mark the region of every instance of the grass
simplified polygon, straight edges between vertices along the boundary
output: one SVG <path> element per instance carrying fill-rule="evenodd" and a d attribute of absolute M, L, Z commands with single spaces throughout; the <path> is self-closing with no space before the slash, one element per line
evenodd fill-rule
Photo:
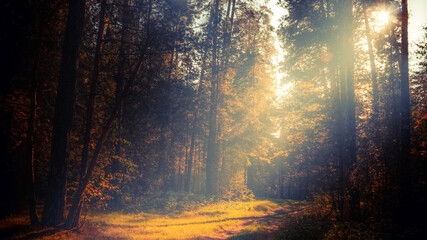
<path fill-rule="evenodd" d="M 31 232 L 15 234 L 13 239 L 25 238 L 26 239 L 41 239 L 45 240 L 60 239 L 176 239 L 257 239 L 257 236 L 268 234 L 272 234 L 271 232 L 277 230 L 284 213 L 284 208 L 292 205 L 288 202 L 276 202 L 268 200 L 256 200 L 247 202 L 237 201 L 224 201 L 206 205 L 197 208 L 190 211 L 175 212 L 167 213 L 126 213 L 122 212 L 102 213 L 92 213 L 88 214 L 84 227 L 79 230 L 71 231 L 62 231 L 53 229 L 35 230 Z M 8 223 L 4 222 L 0 222 L 0 234 L 5 225 L 9 227 L 19 224 L 23 226 L 28 225 L 28 219 L 24 223 L 22 218 L 16 218 L 15 220 L 9 219 Z"/>

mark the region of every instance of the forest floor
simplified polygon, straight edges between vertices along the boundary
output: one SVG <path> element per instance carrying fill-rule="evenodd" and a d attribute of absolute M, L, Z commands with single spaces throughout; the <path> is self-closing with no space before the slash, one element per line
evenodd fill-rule
<path fill-rule="evenodd" d="M 179 212 L 127 213 L 120 212 L 104 213 L 90 213 L 82 217 L 84 224 L 81 229 L 68 231 L 54 228 L 44 229 L 30 228 L 28 217 L 18 217 L 0 220 L 0 239 L 41 239 L 45 240 L 60 239 L 158 239 L 260 239 L 273 239 L 279 229 L 284 227 L 288 216 L 299 214 L 304 208 L 305 203 L 292 201 L 255 200 L 253 201 L 225 201 L 213 204 L 207 204 L 196 208 Z"/>

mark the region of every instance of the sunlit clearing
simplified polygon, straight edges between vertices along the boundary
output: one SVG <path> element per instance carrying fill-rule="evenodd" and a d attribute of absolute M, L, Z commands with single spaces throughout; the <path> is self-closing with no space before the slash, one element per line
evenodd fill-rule
<path fill-rule="evenodd" d="M 263 227 L 267 228 L 270 226 L 261 226 L 262 221 L 258 222 L 259 219 L 269 218 L 275 211 L 281 207 L 279 204 L 269 201 L 257 201 L 243 202 L 235 201 L 233 202 L 222 202 L 204 206 L 196 210 L 175 214 L 172 213 L 167 215 L 143 213 L 135 214 L 112 213 L 93 216 L 89 218 L 90 223 L 102 227 L 101 231 L 105 237 L 109 237 L 113 238 L 117 236 L 126 239 L 204 239 L 208 236 L 213 239 L 224 239 L 233 234 L 243 231 L 258 230 Z"/>

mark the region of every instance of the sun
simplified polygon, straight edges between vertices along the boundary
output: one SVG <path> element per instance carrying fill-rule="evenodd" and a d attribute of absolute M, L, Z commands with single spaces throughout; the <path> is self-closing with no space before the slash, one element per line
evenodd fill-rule
<path fill-rule="evenodd" d="M 389 21 L 390 16 L 388 12 L 386 11 L 380 11 L 376 17 L 376 21 L 381 25 L 386 25 Z"/>
<path fill-rule="evenodd" d="M 371 24 L 371 29 L 375 32 L 379 32 L 383 30 L 392 20 L 392 16 L 390 12 L 386 10 L 382 9 L 384 10 L 380 10 L 374 11 L 371 13 L 371 17 L 369 21 L 370 26 Z"/>

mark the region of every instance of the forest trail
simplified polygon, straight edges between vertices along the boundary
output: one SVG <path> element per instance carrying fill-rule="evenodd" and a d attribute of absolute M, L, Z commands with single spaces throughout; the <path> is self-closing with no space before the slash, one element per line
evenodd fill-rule
<path fill-rule="evenodd" d="M 134 239 L 183 239 L 206 240 L 235 239 L 263 239 L 261 240 L 273 239 L 278 230 L 286 224 L 287 216 L 300 212 L 303 208 L 302 202 L 286 201 L 255 200 L 246 202 L 236 201 L 229 201 L 212 204 L 207 204 L 196 209 L 188 210 L 180 212 L 158 213 L 149 213 L 127 214 L 117 212 L 111 213 L 88 214 L 85 225 L 81 229 L 72 231 L 59 231 L 53 229 L 20 233 L 9 239 L 41 239 L 45 240 L 58 239 L 107 239 L 111 240 Z"/>

